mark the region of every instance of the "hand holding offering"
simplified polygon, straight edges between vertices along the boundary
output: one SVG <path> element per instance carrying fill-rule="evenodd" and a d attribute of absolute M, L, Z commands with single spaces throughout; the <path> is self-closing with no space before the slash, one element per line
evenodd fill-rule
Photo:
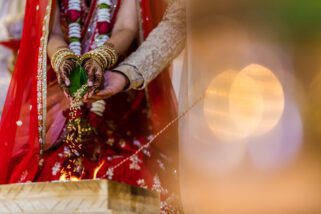
<path fill-rule="evenodd" d="M 112 44 L 106 43 L 106 44 L 95 49 L 89 52 L 84 54 L 81 58 L 82 65 L 83 65 L 85 70 L 86 70 L 88 77 L 88 83 L 89 89 L 84 98 L 86 100 L 94 95 L 97 90 L 98 89 L 102 86 L 104 78 L 104 73 L 106 70 L 111 68 L 115 66 L 118 60 L 118 55 Z"/>
<path fill-rule="evenodd" d="M 66 93 L 66 94 L 71 95 L 73 98 L 77 92 L 81 87 L 83 92 L 85 87 L 87 91 L 76 94 L 79 96 L 84 96 L 85 100 L 93 96 L 96 91 L 102 86 L 104 78 L 104 72 L 109 69 L 115 66 L 118 60 L 118 55 L 116 51 L 112 48 L 112 45 L 107 44 L 98 48 L 87 53 L 80 57 L 73 52 L 68 48 L 62 48 L 57 51 L 52 58 L 51 62 L 53 68 L 57 74 L 58 82 L 59 84 Z"/>
<path fill-rule="evenodd" d="M 56 73 L 57 75 L 58 82 L 60 86 L 69 97 L 70 93 L 69 88 L 71 83 L 69 77 L 72 72 L 76 67 L 76 63 L 79 61 L 79 57 L 70 50 L 71 49 L 65 48 L 60 48 L 53 56 L 51 62 L 52 67 Z"/>

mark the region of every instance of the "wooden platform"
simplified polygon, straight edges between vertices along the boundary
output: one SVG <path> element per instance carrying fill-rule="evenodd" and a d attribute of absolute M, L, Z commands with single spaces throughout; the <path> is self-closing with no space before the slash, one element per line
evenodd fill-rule
<path fill-rule="evenodd" d="M 64 182 L 39 183 L 17 184 L 0 186 L 0 214 L 12 213 L 16 214 L 21 213 L 34 213 L 41 214 L 48 213 L 57 214 L 55 213 L 77 214 L 81 213 L 88 214 L 140 214 L 159 214 L 160 203 L 158 194 L 144 189 L 134 187 L 127 185 L 105 180 L 82 180 L 84 181 Z"/>

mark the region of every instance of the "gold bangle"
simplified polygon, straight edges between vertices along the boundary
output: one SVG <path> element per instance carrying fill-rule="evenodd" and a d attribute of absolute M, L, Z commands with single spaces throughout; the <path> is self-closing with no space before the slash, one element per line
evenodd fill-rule
<path fill-rule="evenodd" d="M 109 69 L 115 66 L 118 60 L 118 54 L 115 49 L 112 48 L 109 44 L 109 43 L 104 44 L 106 45 L 99 47 L 101 48 L 97 48 L 100 49 L 105 55 L 109 55 L 108 56 L 107 58 L 109 62 L 108 65 L 107 69 Z"/>
<path fill-rule="evenodd" d="M 53 68 L 55 68 L 55 64 L 56 64 L 58 59 L 59 59 L 62 52 L 67 51 L 67 48 L 62 48 L 60 49 L 59 49 L 54 53 L 52 58 L 51 59 L 51 64 Z"/>
<path fill-rule="evenodd" d="M 86 62 L 89 59 L 93 59 L 94 61 L 98 63 L 98 64 L 103 70 L 105 67 L 105 65 L 104 64 L 99 57 L 95 55 L 93 51 L 91 51 L 85 54 L 81 57 L 81 62 L 83 65 L 85 61 Z"/>
<path fill-rule="evenodd" d="M 116 51 L 109 45 L 107 44 L 108 45 L 104 45 L 96 49 L 84 54 L 80 59 L 82 63 L 82 64 L 87 60 L 91 58 L 97 62 L 101 67 L 104 71 L 111 68 L 115 66 L 118 60 L 118 55 Z"/>
<path fill-rule="evenodd" d="M 78 56 L 69 49 L 67 48 L 62 48 L 58 50 L 54 53 L 51 62 L 52 67 L 56 73 L 57 72 L 59 71 L 59 68 L 62 62 L 67 59 L 73 59 L 77 61 L 79 60 L 79 56 Z"/>

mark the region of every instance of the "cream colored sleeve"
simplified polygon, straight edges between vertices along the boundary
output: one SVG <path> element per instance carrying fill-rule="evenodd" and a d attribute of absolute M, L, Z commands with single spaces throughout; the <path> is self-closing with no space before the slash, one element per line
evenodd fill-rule
<path fill-rule="evenodd" d="M 184 48 L 186 35 L 186 12 L 184 3 L 180 0 L 177 0 L 168 6 L 168 8 L 162 20 L 156 28 L 152 31 L 148 37 L 135 52 L 134 52 L 117 67 L 114 69 L 122 73 L 127 76 L 130 82 L 129 87 L 131 89 L 142 89 L 158 75 L 182 50 Z"/>

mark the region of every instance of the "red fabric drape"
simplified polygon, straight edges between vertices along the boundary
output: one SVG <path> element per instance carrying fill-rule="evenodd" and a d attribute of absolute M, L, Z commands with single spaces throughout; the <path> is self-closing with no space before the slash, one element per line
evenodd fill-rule
<path fill-rule="evenodd" d="M 25 13 L 24 28 L 20 45 L 19 53 L 9 89 L 0 125 L 0 184 L 8 183 L 19 182 L 22 176 L 27 178 L 34 179 L 38 170 L 40 150 L 38 131 L 38 108 L 40 103 L 37 103 L 37 72 L 39 60 L 38 56 L 41 45 L 40 40 L 42 36 L 43 22 L 46 15 L 46 9 L 50 0 L 27 0 Z M 155 131 L 159 130 L 173 118 L 176 116 L 175 98 L 169 74 L 166 70 L 148 86 L 148 97 L 151 109 L 153 125 Z M 160 20 L 164 6 L 162 1 L 141 0 L 142 14 L 142 25 L 144 32 L 145 39 L 150 32 Z M 171 134 L 167 134 L 159 140 L 161 147 L 169 151 L 167 144 L 177 145 L 176 129 L 171 129 Z M 157 8 L 157 13 L 151 12 Z M 23 180 L 29 180 L 24 178 Z"/>
<path fill-rule="evenodd" d="M 38 55 L 42 33 L 43 22 L 48 2 L 47 0 L 27 0 L 25 13 L 24 28 L 19 53 L 6 100 L 0 125 L 0 184 L 8 183 L 18 181 L 21 174 L 28 177 L 29 175 L 22 173 L 27 169 L 32 173 L 36 173 L 38 166 L 39 154 L 37 108 L 37 77 Z"/>
<path fill-rule="evenodd" d="M 20 40 L 11 40 L 7 41 L 0 41 L 0 45 L 2 45 L 8 48 L 9 48 L 15 52 L 17 52 L 20 46 Z"/>

